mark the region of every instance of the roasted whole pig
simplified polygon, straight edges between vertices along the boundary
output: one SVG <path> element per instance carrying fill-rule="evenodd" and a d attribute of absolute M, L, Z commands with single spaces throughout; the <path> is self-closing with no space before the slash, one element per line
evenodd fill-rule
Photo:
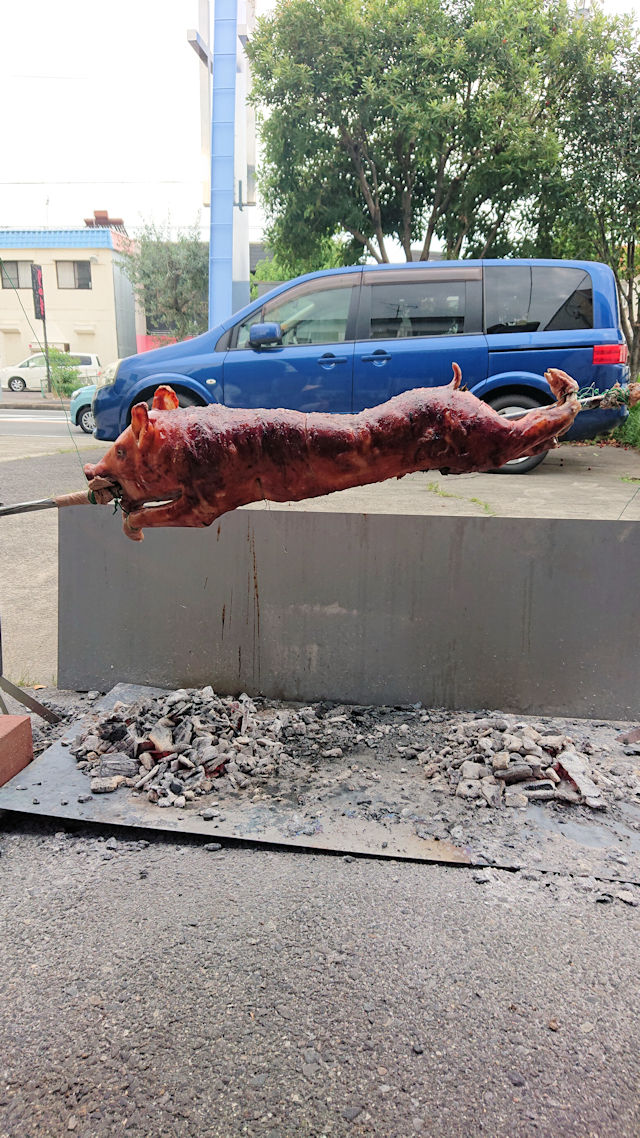
<path fill-rule="evenodd" d="M 461 369 L 453 363 L 454 377 L 451 385 L 411 390 L 371 409 L 356 414 L 304 413 L 288 410 L 244 410 L 215 405 L 204 408 L 179 409 L 176 393 L 167 385 L 157 388 L 150 412 L 144 402 L 133 407 L 131 423 L 100 462 L 83 467 L 96 501 L 120 500 L 124 515 L 124 533 L 133 540 L 142 540 L 144 527 L 205 527 L 230 510 L 254 501 L 296 501 L 416 472 L 437 469 L 447 474 L 492 470 L 513 459 L 540 453 L 556 445 L 558 437 L 569 429 L 580 407 L 576 394 L 579 385 L 565 373 L 553 368 L 545 376 L 558 402 L 532 410 L 517 420 L 508 420 L 461 387 Z"/>

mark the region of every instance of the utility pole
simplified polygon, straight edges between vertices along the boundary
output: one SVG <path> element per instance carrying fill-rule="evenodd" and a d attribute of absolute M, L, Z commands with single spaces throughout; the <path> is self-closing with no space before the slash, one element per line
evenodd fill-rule
<path fill-rule="evenodd" d="M 246 207 L 255 205 L 254 182 L 255 168 L 253 111 L 247 110 L 246 101 L 250 80 L 246 58 L 238 53 L 238 40 L 244 45 L 255 23 L 255 0 L 214 0 L 213 53 L 209 45 L 209 0 L 200 0 L 199 29 L 188 32 L 188 39 L 201 61 L 201 104 L 203 153 L 206 153 L 205 130 L 210 140 L 210 184 L 209 313 L 209 327 L 214 327 L 249 301 L 249 228 Z M 207 85 L 207 111 L 203 112 L 205 76 Z M 208 93 L 211 70 L 213 73 L 212 100 Z"/>

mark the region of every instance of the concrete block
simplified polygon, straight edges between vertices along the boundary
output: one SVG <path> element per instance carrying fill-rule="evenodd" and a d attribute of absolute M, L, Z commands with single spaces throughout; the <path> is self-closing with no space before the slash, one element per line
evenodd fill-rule
<path fill-rule="evenodd" d="M 25 715 L 0 715 L 0 786 L 7 782 L 28 765 L 33 760 L 33 748 L 31 724 L 30 716 Z"/>

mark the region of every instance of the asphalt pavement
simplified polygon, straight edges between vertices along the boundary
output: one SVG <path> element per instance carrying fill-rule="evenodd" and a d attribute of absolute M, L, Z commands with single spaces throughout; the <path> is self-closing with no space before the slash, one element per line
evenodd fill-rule
<path fill-rule="evenodd" d="M 637 942 L 639 909 L 603 897 L 595 882 L 533 871 L 491 872 L 228 845 L 217 853 L 193 842 L 150 835 L 71 830 L 55 824 L 7 820 L 0 838 L 2 936 L 0 946 L 0 1138 L 129 1135 L 138 1138 L 240 1138 L 353 1138 L 357 1136 L 455 1138 L 636 1138 L 640 1130 Z"/>

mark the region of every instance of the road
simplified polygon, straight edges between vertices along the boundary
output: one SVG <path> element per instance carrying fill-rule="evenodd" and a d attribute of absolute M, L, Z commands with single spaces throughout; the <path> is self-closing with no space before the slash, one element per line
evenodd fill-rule
<path fill-rule="evenodd" d="M 28 408 L 18 410 L 4 407 L 0 404 L 0 462 L 58 453 L 62 451 L 79 452 L 98 445 L 92 436 L 87 435 L 69 421 L 67 412 L 63 408 L 35 410 Z"/>
<path fill-rule="evenodd" d="M 59 822 L 15 821 L 8 815 L 0 833 L 0 991 L 0 1138 L 112 1138 L 497 1138 L 636 1138 L 640 1131 L 637 936 L 639 911 L 616 899 L 599 904 L 602 886 L 590 879 L 535 871 L 481 873 L 466 869 L 228 845 L 217 853 L 186 839 L 106 828 L 80 831 Z"/>
<path fill-rule="evenodd" d="M 16 437 L 27 438 L 32 437 L 54 439 L 58 440 L 63 439 L 74 438 L 82 433 L 78 428 L 70 423 L 68 416 L 62 409 L 60 411 L 44 410 L 40 411 L 3 409 L 0 404 L 0 437 Z"/>

